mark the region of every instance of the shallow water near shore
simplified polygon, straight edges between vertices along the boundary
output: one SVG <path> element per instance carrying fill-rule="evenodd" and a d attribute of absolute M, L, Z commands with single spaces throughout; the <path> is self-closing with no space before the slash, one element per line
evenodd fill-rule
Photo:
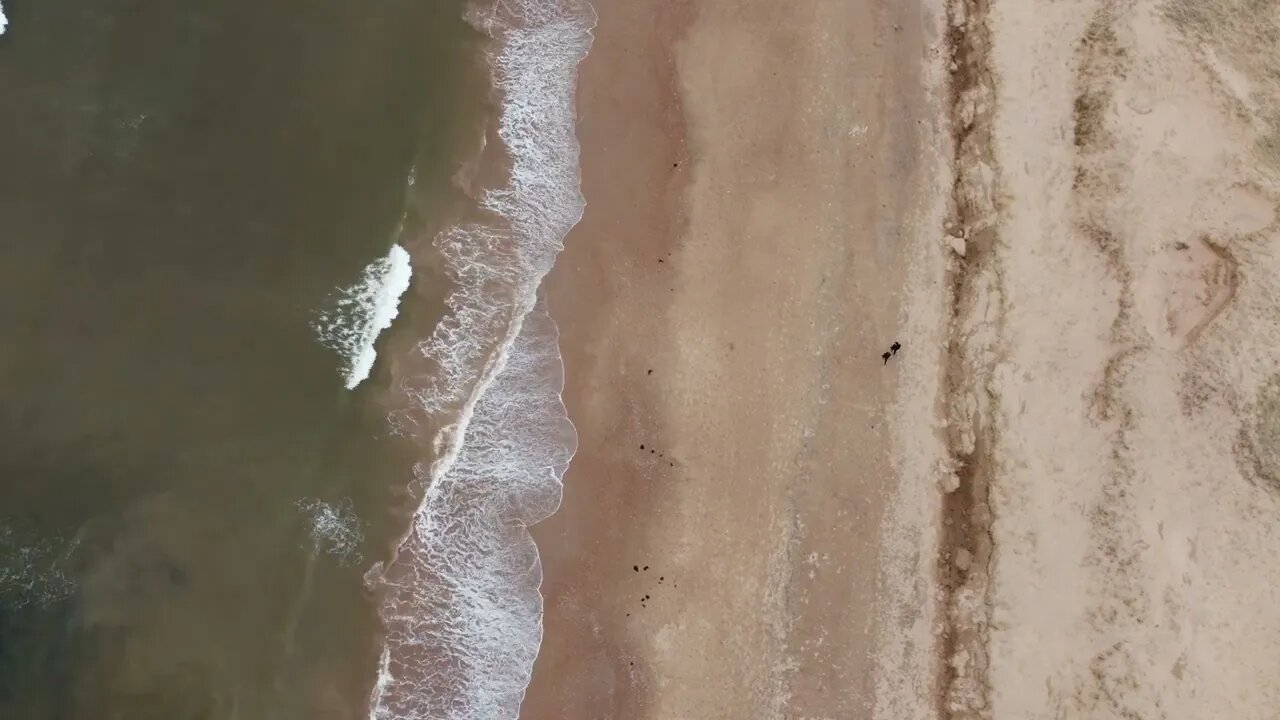
<path fill-rule="evenodd" d="M 574 110 L 577 67 L 590 46 L 595 11 L 581 0 L 517 0 L 472 5 L 467 19 L 488 38 L 484 49 L 498 105 L 480 165 L 497 162 L 506 172 L 478 192 L 472 218 L 435 234 L 431 247 L 451 285 L 444 301 L 447 311 L 432 333 L 416 345 L 397 385 L 404 407 L 391 417 L 397 430 L 429 443 L 433 449 L 415 468 L 415 495 L 421 500 L 395 560 L 371 575 L 388 635 L 372 704 L 374 719 L 494 720 L 517 717 L 542 637 L 541 572 L 537 550 L 526 528 L 557 510 L 562 478 L 577 440 L 560 398 L 563 382 L 556 325 L 536 301 L 536 291 L 583 211 Z"/>
<path fill-rule="evenodd" d="M 390 515 L 421 453 L 388 430 L 384 407 L 373 398 L 391 382 L 378 363 L 363 384 L 351 382 L 353 360 L 317 338 L 316 326 L 382 257 L 408 281 L 392 247 L 402 234 L 408 191 L 425 207 L 433 194 L 447 194 L 457 145 L 488 91 L 475 67 L 477 33 L 464 22 L 462 2 L 220 3 L 56 0 L 5 6 L 10 23 L 0 50 L 0 393 L 0 718 L 352 718 L 365 714 L 381 648 L 381 622 L 362 576 L 405 522 Z M 430 322 L 421 307 L 401 307 L 419 325 Z M 387 320 L 387 301 L 369 316 Z"/>

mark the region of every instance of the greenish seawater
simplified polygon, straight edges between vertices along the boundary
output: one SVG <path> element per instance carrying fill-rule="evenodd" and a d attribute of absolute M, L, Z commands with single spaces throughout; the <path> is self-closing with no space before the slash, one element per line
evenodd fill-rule
<path fill-rule="evenodd" d="M 9 32 L 0 38 L 0 718 L 123 720 L 203 718 L 360 718 L 376 668 L 379 624 L 361 578 L 396 529 L 387 509 L 408 476 L 413 453 L 387 432 L 382 410 L 372 398 L 389 380 L 381 367 L 355 392 L 344 390 L 337 355 L 317 343 L 311 324 L 337 287 L 353 283 L 364 266 L 387 253 L 406 208 L 406 177 L 417 166 L 416 194 L 446 193 L 455 148 L 482 101 L 474 32 L 464 24 L 459 0 L 25 0 L 9 0 Z"/>

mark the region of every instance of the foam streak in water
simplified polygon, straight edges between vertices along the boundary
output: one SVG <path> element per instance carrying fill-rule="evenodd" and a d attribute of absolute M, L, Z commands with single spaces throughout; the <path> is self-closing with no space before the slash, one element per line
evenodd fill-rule
<path fill-rule="evenodd" d="M 561 479 L 577 444 L 561 398 L 563 376 L 554 323 L 540 307 L 529 314 L 493 382 L 476 406 L 454 465 L 428 486 L 425 500 L 386 586 L 382 608 L 387 640 L 372 717 L 381 720 L 493 720 L 516 717 L 541 640 L 541 570 L 536 547 L 525 528 L 555 512 L 561 498 Z"/>
<path fill-rule="evenodd" d="M 578 148 L 575 132 L 573 96 L 577 65 L 587 52 L 594 15 L 589 6 L 576 0 L 504 0 L 489 10 L 473 12 L 472 21 L 495 38 L 494 49 L 489 55 L 494 81 L 503 98 L 498 130 L 512 165 L 508 185 L 484 193 L 480 204 L 497 219 L 492 223 L 457 226 L 441 233 L 435 240 L 455 287 L 446 300 L 450 312 L 418 349 L 438 370 L 417 380 L 411 389 L 421 408 L 432 415 L 459 411 L 474 400 L 517 331 L 520 319 L 532 308 L 537 285 L 550 269 L 569 229 L 581 218 L 584 202 L 579 189 Z"/>
<path fill-rule="evenodd" d="M 351 500 L 347 498 L 335 503 L 328 502 L 315 498 L 303 498 L 296 501 L 295 506 L 309 517 L 310 534 L 314 549 L 317 553 L 324 552 L 334 556 L 342 566 L 360 563 L 363 558 L 360 548 L 364 540 L 362 529 L 364 524 L 355 513 Z"/>

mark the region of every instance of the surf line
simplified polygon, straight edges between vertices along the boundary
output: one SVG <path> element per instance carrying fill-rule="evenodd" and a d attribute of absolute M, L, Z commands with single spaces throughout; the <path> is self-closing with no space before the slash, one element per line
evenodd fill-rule
<path fill-rule="evenodd" d="M 560 501 L 561 478 L 577 445 L 561 399 L 563 376 L 556 326 L 537 302 L 537 289 L 583 211 L 574 110 L 577 67 L 589 48 L 596 14 L 583 0 L 504 0 L 471 8 L 466 19 L 491 38 L 486 54 L 500 102 L 496 131 L 510 168 L 506 184 L 482 193 L 478 204 L 490 220 L 454 226 L 433 240 L 453 287 L 445 299 L 447 314 L 415 349 L 434 371 L 404 382 L 415 407 L 390 422 L 411 430 L 420 418 L 441 429 L 432 439 L 434 460 L 417 465 L 412 483 L 421 502 L 391 564 L 371 571 L 370 585 L 377 591 L 386 640 L 369 706 L 372 720 L 430 717 L 445 720 L 516 718 L 542 638 L 541 567 L 527 526 L 555 511 Z"/>

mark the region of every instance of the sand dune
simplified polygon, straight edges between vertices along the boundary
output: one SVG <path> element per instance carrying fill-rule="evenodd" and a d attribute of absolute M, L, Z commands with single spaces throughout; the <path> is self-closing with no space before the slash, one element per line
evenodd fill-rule
<path fill-rule="evenodd" d="M 1248 63 L 1217 72 L 1230 57 L 1274 58 L 1274 48 L 1216 28 L 1187 25 L 1184 3 L 1079 3 L 1035 7 L 998 4 L 991 14 L 992 64 L 999 74 L 994 144 L 1006 200 L 998 255 L 1000 304 L 1008 310 L 988 391 L 995 397 L 992 495 L 993 585 L 990 594 L 990 715 L 994 717 L 1272 717 L 1280 686 L 1280 616 L 1271 609 L 1279 570 L 1277 496 L 1255 472 L 1247 437 L 1258 420 L 1256 399 L 1278 368 L 1275 264 L 1274 169 L 1265 153 L 1265 117 L 1250 111 L 1223 77 L 1254 80 Z M 1196 3 L 1196 13 L 1241 12 L 1249 3 Z M 1255 3 L 1255 23 L 1276 26 L 1277 12 Z M 1251 93 L 1249 101 L 1271 106 L 1276 97 Z"/>

